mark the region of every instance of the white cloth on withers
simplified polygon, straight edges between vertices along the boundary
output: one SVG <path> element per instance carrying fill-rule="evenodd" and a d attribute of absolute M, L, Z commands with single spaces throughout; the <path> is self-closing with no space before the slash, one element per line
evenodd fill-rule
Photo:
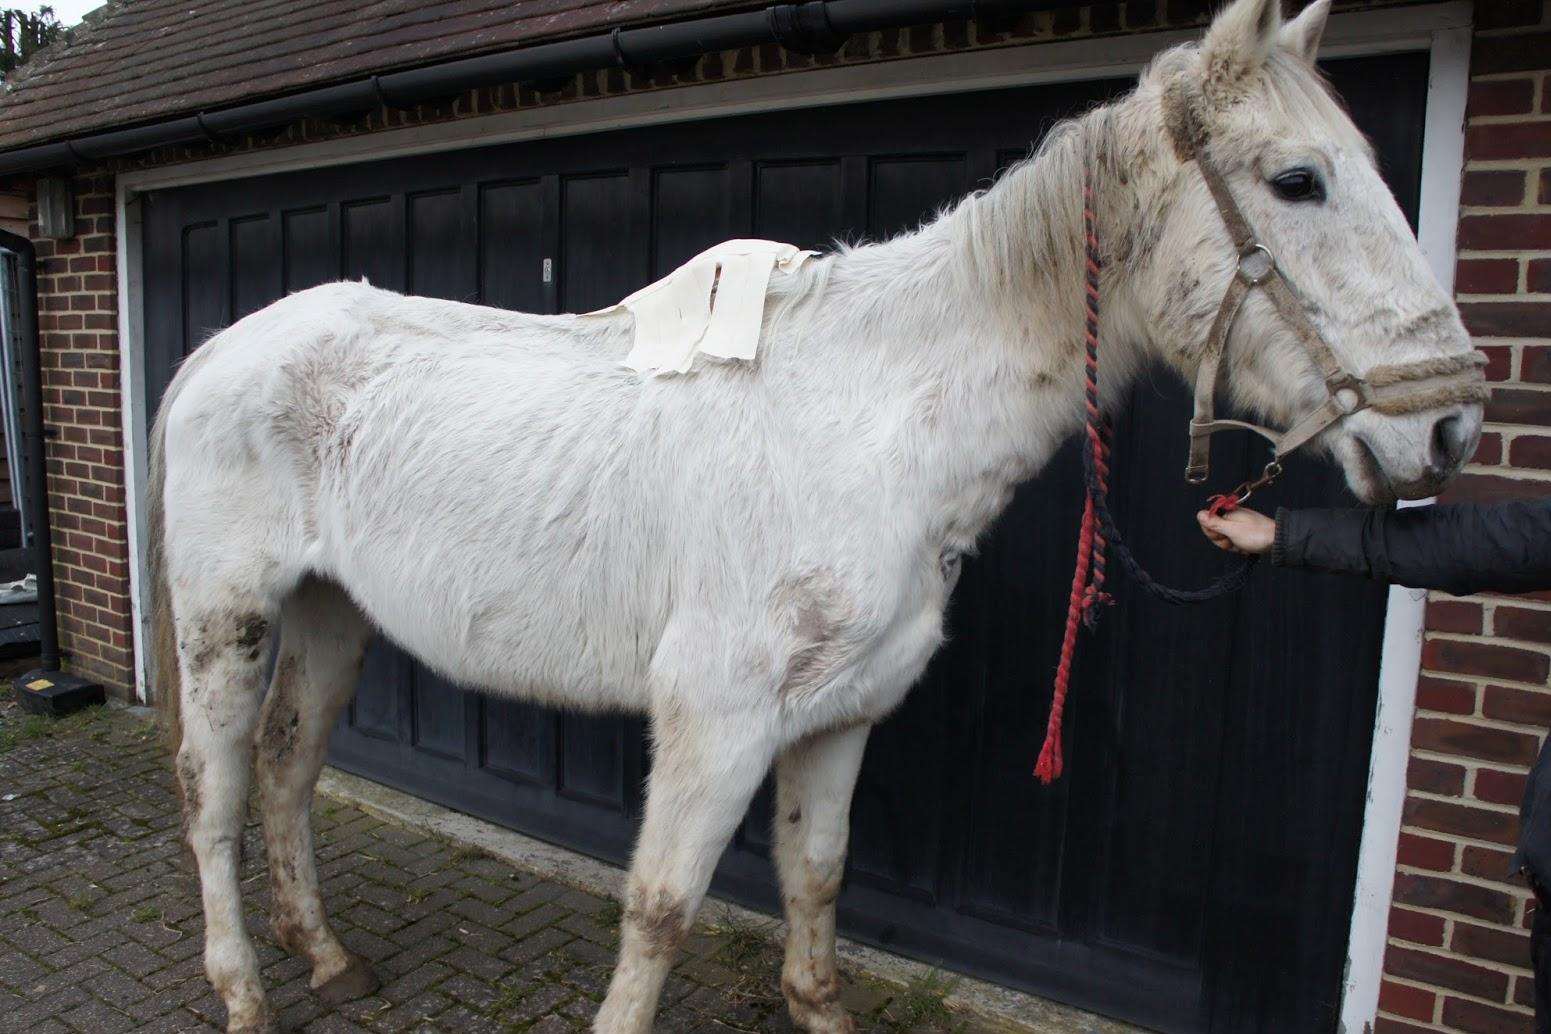
<path fill-rule="evenodd" d="M 743 239 L 725 242 L 702 252 L 665 277 L 628 296 L 618 304 L 587 315 L 599 315 L 627 308 L 636 320 L 632 348 L 623 363 L 631 369 L 648 374 L 684 374 L 690 371 L 697 354 L 728 360 L 753 361 L 757 351 L 769 283 L 774 272 L 792 273 L 815 253 L 774 241 Z"/>

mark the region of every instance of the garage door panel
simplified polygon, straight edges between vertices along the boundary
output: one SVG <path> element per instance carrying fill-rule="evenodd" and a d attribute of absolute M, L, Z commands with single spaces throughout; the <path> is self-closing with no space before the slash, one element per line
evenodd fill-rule
<path fill-rule="evenodd" d="M 870 239 L 885 239 L 898 233 L 913 230 L 927 221 L 944 206 L 962 197 L 969 189 L 965 154 L 945 155 L 910 155 L 873 158 L 870 163 L 868 234 Z"/>
<path fill-rule="evenodd" d="M 458 189 L 409 194 L 408 228 L 409 292 L 417 295 L 461 301 L 476 301 L 474 222 L 470 208 L 474 201 L 473 187 L 468 192 Z"/>
<path fill-rule="evenodd" d="M 867 761 L 859 778 L 852 815 L 855 842 L 848 861 L 851 876 L 924 901 L 937 901 L 942 861 L 942 828 L 948 812 L 945 792 L 953 762 L 948 753 L 952 747 L 941 733 L 948 721 L 946 686 L 928 683 L 914 690 L 891 720 L 875 729 L 868 744 Z"/>
<path fill-rule="evenodd" d="M 748 214 L 746 208 L 747 191 L 737 179 L 748 176 L 748 167 L 741 164 L 737 170 L 727 164 L 710 166 L 656 169 L 653 174 L 653 256 L 651 277 L 655 279 L 665 275 L 706 248 L 726 240 L 747 236 Z"/>
<path fill-rule="evenodd" d="M 1093 768 L 1103 774 L 1083 803 L 1103 817 L 1092 827 L 1106 833 L 1089 848 L 1101 862 L 1093 897 L 1095 936 L 1160 958 L 1195 963 L 1202 947 L 1204 903 L 1211 892 L 1212 837 L 1216 824 L 1222 729 L 1221 711 L 1230 673 L 1222 667 L 1237 626 L 1238 602 L 1230 598 L 1192 608 L 1189 613 L 1149 598 L 1121 575 L 1111 589 L 1117 599 L 1095 644 L 1096 680 L 1102 687 L 1085 713 L 1095 724 Z M 1117 422 L 1113 494 L 1116 518 L 1130 534 L 1142 563 L 1169 585 L 1201 587 L 1225 569 L 1223 556 L 1198 535 L 1192 507 L 1179 505 L 1179 488 L 1147 467 L 1148 445 L 1168 460 L 1171 472 L 1183 464 L 1190 403 L 1185 388 L 1163 369 L 1144 370 L 1134 395 L 1139 403 Z M 1214 442 L 1213 461 L 1216 470 L 1245 470 L 1255 459 L 1244 440 L 1224 437 Z"/>
<path fill-rule="evenodd" d="M 332 213 L 329 207 L 317 206 L 281 212 L 284 282 L 285 292 L 290 293 L 339 279 L 341 267 L 334 235 Z"/>
<path fill-rule="evenodd" d="M 562 178 L 561 230 L 563 245 L 561 301 L 564 311 L 585 312 L 611 305 L 645 283 L 644 244 L 636 218 L 638 205 L 637 184 L 627 171 Z"/>
<path fill-rule="evenodd" d="M 368 649 L 361 677 L 348 713 L 348 724 L 362 735 L 397 744 L 400 740 L 401 688 L 405 683 L 403 655 L 384 640 L 378 638 Z"/>
<path fill-rule="evenodd" d="M 503 777 L 547 787 L 555 786 L 555 747 L 557 716 L 551 711 L 525 702 L 488 697 L 481 700 L 483 713 L 480 725 L 482 740 L 481 764 L 484 769 Z"/>
<path fill-rule="evenodd" d="M 367 279 L 373 285 L 393 290 L 404 290 L 404 268 L 403 197 L 398 196 L 349 201 L 342 206 L 342 276 L 349 280 Z"/>
<path fill-rule="evenodd" d="M 448 760 L 466 761 L 465 713 L 468 706 L 467 695 L 438 674 L 419 664 L 415 664 L 412 691 L 414 726 L 413 746 Z"/>
<path fill-rule="evenodd" d="M 1059 650 L 1064 596 L 1056 586 L 1069 579 L 1081 497 L 1064 486 L 1077 484 L 1081 469 L 1075 443 L 1061 450 L 1038 480 L 1019 488 L 1006 516 L 1020 527 L 1043 526 L 1046 533 L 994 536 L 966 569 L 950 620 L 955 637 L 973 636 L 977 648 L 972 671 L 979 686 L 967 754 L 976 758 L 966 803 L 965 880 L 956 905 L 966 914 L 1031 929 L 1058 929 L 1061 923 L 1069 799 L 1075 776 L 1085 773 L 1089 764 L 1082 744 L 1068 732 L 1066 777 L 1045 789 L 1031 777 L 1049 713 L 1051 662 L 1030 664 L 1030 658 L 1054 658 Z M 1068 706 L 1074 728 L 1089 700 L 1076 690 Z M 1078 662 L 1077 685 L 1086 686 L 1083 674 L 1093 652 L 1085 650 Z"/>
<path fill-rule="evenodd" d="M 625 787 L 625 750 L 626 722 L 618 717 L 566 714 L 561 717 L 561 759 L 560 792 L 564 796 L 624 813 L 627 802 Z"/>
<path fill-rule="evenodd" d="M 182 260 L 184 272 L 183 297 L 183 331 L 182 352 L 186 354 L 228 323 L 227 245 L 224 222 L 209 221 L 188 225 L 183 232 Z"/>
<path fill-rule="evenodd" d="M 550 312 L 552 307 L 544 275 L 544 259 L 550 259 L 550 282 L 554 279 L 553 244 L 547 239 L 546 226 L 552 225 L 551 192 L 548 182 L 536 177 L 519 181 L 487 183 L 480 186 L 479 216 L 481 301 L 485 304 L 521 311 Z"/>
<path fill-rule="evenodd" d="M 762 163 L 757 166 L 755 232 L 758 237 L 786 242 L 808 249 L 825 250 L 832 244 L 844 224 L 842 163 L 838 158 L 808 161 Z"/>
<path fill-rule="evenodd" d="M 232 219 L 230 226 L 232 314 L 234 320 L 256 311 L 278 299 L 283 294 L 281 254 L 276 238 L 279 220 L 266 214 Z"/>
<path fill-rule="evenodd" d="M 1384 593 L 1353 582 L 1258 572 L 1244 596 L 1192 611 L 1153 604 L 1117 573 L 1109 584 L 1118 599 L 1081 651 L 1068 708 L 1065 778 L 1047 789 L 1030 776 L 1048 711 L 1081 497 L 1078 452 L 1069 446 L 1015 500 L 964 570 L 948 616 L 950 638 L 902 709 L 873 733 L 852 814 L 853 845 L 840 917 L 850 935 L 1172 1032 L 1330 1031 L 1339 990 L 1372 723 Z M 750 233 L 812 247 L 907 229 L 1027 151 L 1053 120 L 1124 88 L 1112 81 L 756 115 L 369 163 L 159 192 L 145 198 L 147 382 L 156 396 L 183 351 L 274 292 L 360 274 L 383 286 L 534 311 L 577 311 L 608 305 L 713 242 Z M 331 747 L 335 763 L 452 806 L 616 860 L 628 856 L 648 762 L 641 720 L 569 715 L 510 701 L 471 698 L 378 643 Z M 1192 524 L 1198 497 L 1179 484 L 1186 395 L 1170 373 L 1144 376 L 1117 431 L 1114 506 L 1148 564 L 1167 580 L 1196 585 L 1222 565 Z M 1359 123 L 1374 134 L 1407 216 L 1413 217 L 1427 59 L 1419 54 L 1334 63 Z M 770 908 L 779 905 L 768 860 L 768 787 L 717 871 L 721 891 Z M 1301 462 L 1265 504 L 1339 504 L 1349 501 L 1333 468 Z M 1224 482 L 1252 468 L 1259 445 L 1214 442 L 1214 464 Z"/>

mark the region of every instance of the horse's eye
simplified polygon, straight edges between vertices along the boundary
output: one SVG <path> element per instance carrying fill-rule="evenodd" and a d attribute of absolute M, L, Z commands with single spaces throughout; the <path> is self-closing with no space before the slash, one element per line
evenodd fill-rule
<path fill-rule="evenodd" d="M 1312 170 L 1305 168 L 1298 168 L 1283 173 L 1271 179 L 1271 185 L 1280 198 L 1289 202 L 1312 201 L 1321 201 L 1325 199 L 1324 186 L 1319 176 Z"/>

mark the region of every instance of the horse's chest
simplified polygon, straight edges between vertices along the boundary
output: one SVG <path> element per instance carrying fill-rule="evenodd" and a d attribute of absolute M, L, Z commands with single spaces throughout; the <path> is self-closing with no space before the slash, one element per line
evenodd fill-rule
<path fill-rule="evenodd" d="M 956 550 L 944 549 L 932 559 L 919 582 L 900 597 L 892 621 L 876 641 L 859 683 L 865 688 L 862 707 L 872 720 L 879 720 L 895 709 L 920 677 L 931 658 L 942 644 L 946 605 L 960 574 L 961 554 Z"/>

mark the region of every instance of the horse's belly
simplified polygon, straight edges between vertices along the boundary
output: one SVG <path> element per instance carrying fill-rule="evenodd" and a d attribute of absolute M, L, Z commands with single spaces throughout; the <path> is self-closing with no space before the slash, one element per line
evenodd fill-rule
<path fill-rule="evenodd" d="M 586 710 L 644 710 L 647 701 L 640 645 L 646 637 L 635 634 L 624 611 L 600 617 L 589 604 L 589 585 L 575 573 L 503 562 L 482 551 L 466 556 L 409 556 L 411 542 L 361 555 L 336 556 L 329 572 L 351 595 L 388 638 L 434 670 L 462 686 L 546 704 Z"/>

